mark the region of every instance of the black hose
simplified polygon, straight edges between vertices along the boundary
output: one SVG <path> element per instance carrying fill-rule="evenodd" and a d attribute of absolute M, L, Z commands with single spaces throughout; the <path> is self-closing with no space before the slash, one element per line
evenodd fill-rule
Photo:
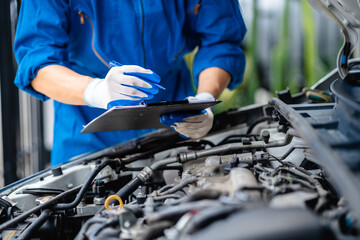
<path fill-rule="evenodd" d="M 17 239 L 24 240 L 30 239 L 31 237 L 34 233 L 37 230 L 47 221 L 50 216 L 51 212 L 49 209 L 45 209 L 41 214 L 35 221 L 31 223 L 31 225 L 26 228 Z"/>
<path fill-rule="evenodd" d="M 180 190 L 186 186 L 196 181 L 197 179 L 197 177 L 190 177 L 184 180 L 180 183 L 167 190 L 162 192 L 160 195 L 172 194 Z"/>
<path fill-rule="evenodd" d="M 153 172 L 164 166 L 168 164 L 175 163 L 178 161 L 177 157 L 171 157 L 173 158 L 169 158 L 162 160 L 158 161 L 154 163 L 149 167 L 145 167 L 133 180 L 128 183 L 116 193 L 116 195 L 123 199 L 125 199 L 136 190 L 139 186 L 147 181 L 152 176 Z"/>
<path fill-rule="evenodd" d="M 123 200 L 127 199 L 129 195 L 131 195 L 143 182 L 137 175 L 135 178 L 128 183 L 117 192 L 114 194 L 120 197 Z M 105 208 L 104 206 L 103 206 L 96 212 L 99 213 L 106 209 Z M 115 200 L 109 202 L 109 204 L 111 204 L 115 202 Z"/>
<path fill-rule="evenodd" d="M 0 207 L 7 208 L 12 207 L 11 203 L 10 203 L 2 198 L 0 198 Z"/>
<path fill-rule="evenodd" d="M 192 194 L 187 196 L 180 200 L 182 203 L 200 201 L 200 200 L 209 199 L 215 200 L 218 199 L 222 194 L 222 192 L 217 190 L 205 189 L 201 189 L 203 190 L 199 190 Z"/>
<path fill-rule="evenodd" d="M 84 184 L 74 200 L 70 203 L 60 203 L 56 205 L 51 209 L 55 210 L 62 210 L 67 209 L 74 208 L 78 205 L 85 194 L 86 191 L 100 171 L 108 165 L 113 160 L 109 159 L 105 159 L 101 164 L 99 164 L 96 168 L 91 174 Z"/>
<path fill-rule="evenodd" d="M 305 146 L 292 146 L 288 151 L 279 158 L 277 159 L 284 160 L 295 150 L 298 149 L 309 149 L 309 147 Z"/>
<path fill-rule="evenodd" d="M 246 133 L 246 134 L 250 134 L 256 125 L 262 122 L 267 121 L 276 121 L 270 116 L 264 116 L 262 117 L 261 117 L 257 119 L 249 125 L 248 129 Z"/>
<path fill-rule="evenodd" d="M 178 161 L 177 157 L 171 157 L 173 158 L 169 158 L 162 160 L 158 161 L 154 163 L 149 167 L 145 167 L 136 177 L 117 192 L 116 195 L 123 199 L 125 199 L 137 189 L 140 185 L 144 183 L 152 176 L 153 172 L 164 166 L 168 164 L 175 163 Z"/>
<path fill-rule="evenodd" d="M 14 209 L 12 205 L 7 201 L 1 198 L 0 199 L 0 207 L 4 208 L 3 209 L 3 211 L 2 211 L 5 216 L 3 217 L 5 218 L 4 221 L 6 219 L 7 220 L 11 219 L 13 215 L 12 212 L 13 214 L 13 209 Z M 0 217 L 3 218 L 1 215 Z"/>
<path fill-rule="evenodd" d="M 243 138 L 253 138 L 254 140 L 258 140 L 257 138 L 261 136 L 258 134 L 237 134 L 235 135 L 231 135 L 225 138 L 220 142 L 215 146 L 217 146 L 222 145 L 228 143 L 238 142 L 242 141 Z"/>
<path fill-rule="evenodd" d="M 163 167 L 169 165 L 167 164 L 177 163 L 179 159 L 176 157 L 169 157 L 171 158 L 162 159 L 164 160 L 157 161 L 150 166 L 150 168 L 154 171 L 158 170 Z"/>
<path fill-rule="evenodd" d="M 40 205 L 35 207 L 20 215 L 0 225 L 0 232 L 26 219 L 31 215 L 38 212 L 43 209 L 47 208 L 50 206 L 63 199 L 63 198 L 76 193 L 81 189 L 82 185 L 78 185 L 80 186 L 75 187 L 60 194 L 47 201 Z"/>
<path fill-rule="evenodd" d="M 125 199 L 131 194 L 143 183 L 142 181 L 139 177 L 135 177 L 133 180 L 128 183 L 117 192 L 116 195 L 120 197 L 121 199 Z"/>
<path fill-rule="evenodd" d="M 121 160 L 122 165 L 126 165 L 136 161 L 140 159 L 143 159 L 149 156 L 151 156 L 159 152 L 166 151 L 166 150 L 180 147 L 185 146 L 191 146 L 206 145 L 210 145 L 208 146 L 213 147 L 215 146 L 211 141 L 205 140 L 200 140 L 196 141 L 186 141 L 174 144 L 173 144 L 162 146 L 158 148 L 152 149 L 146 152 L 141 153 L 132 155 L 126 158 Z"/>

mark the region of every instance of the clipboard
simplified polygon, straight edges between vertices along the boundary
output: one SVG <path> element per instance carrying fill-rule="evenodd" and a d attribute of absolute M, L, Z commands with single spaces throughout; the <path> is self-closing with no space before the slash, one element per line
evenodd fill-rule
<path fill-rule="evenodd" d="M 109 131 L 127 130 L 144 129 L 168 128 L 168 127 L 160 123 L 160 119 L 161 115 L 165 114 L 187 112 L 185 113 L 197 112 L 220 103 L 222 101 L 193 100 L 195 101 L 182 100 L 184 101 L 175 101 L 173 102 L 165 101 L 157 103 L 142 104 L 133 106 L 115 106 L 93 120 L 84 127 L 81 133 L 87 133 Z"/>

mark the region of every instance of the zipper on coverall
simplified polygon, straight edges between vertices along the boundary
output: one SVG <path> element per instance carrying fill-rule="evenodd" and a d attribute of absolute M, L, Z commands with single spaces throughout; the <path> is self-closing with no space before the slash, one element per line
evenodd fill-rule
<path fill-rule="evenodd" d="M 139 0 L 140 9 L 141 21 L 141 41 L 143 56 L 143 67 L 146 68 L 146 53 L 145 48 L 144 31 L 144 24 L 145 20 L 144 17 L 144 13 L 143 0 Z"/>
<path fill-rule="evenodd" d="M 195 6 L 193 10 L 187 14 L 188 16 L 192 14 L 195 14 L 197 16 L 199 14 L 199 10 L 201 5 L 200 2 L 201 4 L 201 0 L 199 0 L 199 1 Z M 183 46 L 177 53 L 173 58 L 172 60 L 175 61 L 180 55 L 184 50 L 186 46 L 186 41 Z"/>
<path fill-rule="evenodd" d="M 95 36 L 95 30 L 92 22 L 90 18 L 83 12 L 79 10 L 78 13 L 80 17 L 80 23 L 83 24 L 85 23 L 84 18 L 85 16 L 89 22 L 91 26 L 92 32 L 92 49 L 97 58 L 105 65 L 109 68 L 111 68 L 111 67 L 101 56 L 97 51 L 94 44 Z"/>

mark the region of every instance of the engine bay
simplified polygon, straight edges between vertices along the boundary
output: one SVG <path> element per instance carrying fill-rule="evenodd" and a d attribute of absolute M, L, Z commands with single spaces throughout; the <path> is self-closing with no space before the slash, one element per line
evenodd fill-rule
<path fill-rule="evenodd" d="M 336 120 L 337 106 L 342 103 L 340 93 L 334 94 L 335 102 L 328 104 L 310 104 L 300 95 L 287 99 L 293 103 L 287 105 L 284 92 L 266 105 L 256 105 L 229 111 L 216 116 L 214 128 L 208 137 L 198 140 L 185 140 L 169 129 L 162 129 L 131 141 L 94 153 L 78 157 L 66 164 L 46 170 L 1 189 L 0 233 L 3 239 L 195 239 L 359 239 L 358 219 L 358 190 L 355 167 L 359 161 L 358 135 L 345 133 L 340 123 L 335 127 L 330 123 Z M 334 74 L 319 83 L 319 88 L 330 85 L 334 93 L 341 92 Z M 328 135 L 337 132 L 334 136 L 348 136 L 348 146 L 343 137 L 341 146 L 330 148 L 327 141 L 335 141 Z M 355 113 L 347 122 L 358 121 Z M 356 156 L 350 162 L 346 156 Z M 359 91 L 358 87 L 351 87 L 352 91 Z M 360 65 L 352 63 L 354 70 Z"/>

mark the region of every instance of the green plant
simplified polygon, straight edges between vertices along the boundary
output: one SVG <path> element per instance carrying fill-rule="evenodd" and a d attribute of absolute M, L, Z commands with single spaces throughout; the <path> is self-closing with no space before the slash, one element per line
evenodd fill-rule
<path fill-rule="evenodd" d="M 321 61 L 319 57 L 319 53 L 317 44 L 317 31 L 314 23 L 315 21 L 312 7 L 306 0 L 302 0 L 302 14 L 303 12 L 302 22 L 304 38 L 304 66 L 305 86 L 310 87 L 319 80 L 319 78 L 326 74 L 330 69 L 325 67 L 325 64 Z"/>

